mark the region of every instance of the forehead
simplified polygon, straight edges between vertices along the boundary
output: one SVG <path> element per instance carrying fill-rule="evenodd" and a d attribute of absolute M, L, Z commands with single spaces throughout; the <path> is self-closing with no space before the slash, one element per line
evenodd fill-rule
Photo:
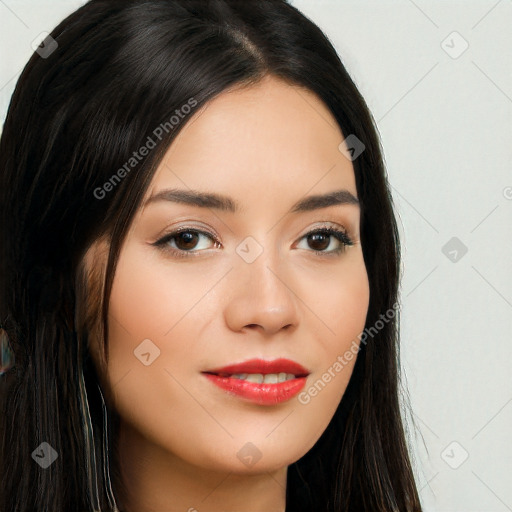
<path fill-rule="evenodd" d="M 241 204 L 255 197 L 272 197 L 280 202 L 293 201 L 310 191 L 320 193 L 343 187 L 356 195 L 355 181 L 352 164 L 338 149 L 344 137 L 334 117 L 327 107 L 313 92 L 277 79 L 268 77 L 256 85 L 222 93 L 192 115 L 170 147 L 156 172 L 147 195 L 165 188 L 188 188 L 222 192 L 240 199 Z"/>

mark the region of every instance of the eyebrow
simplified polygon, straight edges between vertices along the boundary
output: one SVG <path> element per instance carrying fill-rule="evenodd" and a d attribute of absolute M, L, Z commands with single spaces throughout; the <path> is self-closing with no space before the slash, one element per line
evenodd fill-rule
<path fill-rule="evenodd" d="M 152 196 L 150 196 L 143 206 L 160 201 L 168 201 L 191 205 L 204 208 L 208 208 L 235 213 L 239 212 L 241 208 L 239 203 L 230 197 L 215 193 L 200 192 L 195 190 L 165 189 Z M 359 201 L 352 193 L 345 189 L 339 190 L 320 195 L 314 195 L 306 197 L 296 202 L 289 211 L 292 213 L 307 212 L 332 206 L 350 204 L 359 205 Z"/>

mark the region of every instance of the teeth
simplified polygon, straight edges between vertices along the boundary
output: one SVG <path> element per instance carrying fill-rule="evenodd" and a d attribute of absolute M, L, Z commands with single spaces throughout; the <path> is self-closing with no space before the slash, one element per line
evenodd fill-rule
<path fill-rule="evenodd" d="M 249 374 L 246 378 L 245 380 L 252 383 L 256 383 L 259 384 L 264 382 L 264 376 L 261 374 Z"/>
<path fill-rule="evenodd" d="M 284 382 L 290 380 L 295 379 L 295 375 L 282 372 L 278 374 L 247 374 L 248 373 L 240 374 L 234 374 L 230 376 L 231 378 L 248 381 L 248 382 L 260 384 L 263 383 L 268 384 L 272 384 Z"/>
<path fill-rule="evenodd" d="M 264 376 L 264 383 L 267 384 L 274 384 L 278 383 L 278 375 L 276 374 L 268 374 Z"/>

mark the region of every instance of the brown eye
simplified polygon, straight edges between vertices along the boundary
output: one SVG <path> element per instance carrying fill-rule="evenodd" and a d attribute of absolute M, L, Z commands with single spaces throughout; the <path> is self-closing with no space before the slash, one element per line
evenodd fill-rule
<path fill-rule="evenodd" d="M 353 242 L 346 232 L 336 228 L 327 227 L 311 231 L 302 237 L 307 245 L 307 249 L 313 250 L 313 252 L 319 255 L 332 256 L 339 255 L 344 251 L 347 246 L 353 245 Z M 335 244 L 331 247 L 331 243 Z"/>
<path fill-rule="evenodd" d="M 183 228 L 168 234 L 153 244 L 157 247 L 170 253 L 176 256 L 194 256 L 206 249 L 219 246 L 220 244 L 216 239 L 214 235 L 207 232 L 189 228 Z"/>
<path fill-rule="evenodd" d="M 197 244 L 200 235 L 196 232 L 188 231 L 184 231 L 175 236 L 174 237 L 177 248 L 181 250 L 187 250 L 194 249 Z"/>
<path fill-rule="evenodd" d="M 314 234 L 310 234 L 307 238 L 309 244 L 311 248 L 317 251 L 323 251 L 329 246 L 330 242 L 331 235 L 323 233 L 315 233 Z"/>

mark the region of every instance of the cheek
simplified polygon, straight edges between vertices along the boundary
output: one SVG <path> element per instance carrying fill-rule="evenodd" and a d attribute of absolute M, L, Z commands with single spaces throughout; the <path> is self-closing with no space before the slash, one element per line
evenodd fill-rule
<path fill-rule="evenodd" d="M 368 277 L 365 267 L 361 257 L 361 261 L 353 267 L 352 271 L 343 276 L 342 285 L 338 285 L 338 292 L 334 285 L 331 294 L 332 300 L 327 304 L 330 304 L 330 317 L 334 327 L 335 334 L 342 342 L 340 348 L 346 349 L 347 343 L 351 344 L 364 329 L 369 303 L 369 297 L 370 295 Z"/>
<path fill-rule="evenodd" d="M 180 445 L 197 446 L 197 434 L 194 426 L 207 424 L 209 418 L 198 402 L 192 399 L 186 388 L 191 371 L 186 365 L 175 362 L 196 361 L 201 354 L 194 353 L 190 339 L 194 337 L 190 320 L 193 307 L 211 286 L 203 277 L 192 278 L 189 272 L 168 272 L 166 278 L 163 268 L 149 263 L 128 247 L 119 259 L 109 303 L 109 361 L 107 374 L 109 399 L 122 418 L 157 445 L 167 447 L 172 453 L 180 453 Z"/>
<path fill-rule="evenodd" d="M 203 356 L 198 343 L 198 329 L 205 323 L 205 297 L 224 272 L 211 272 L 205 278 L 205 273 L 168 268 L 160 262 L 148 262 L 147 256 L 128 245 L 119 259 L 109 303 L 108 381 L 112 399 L 125 418 L 144 423 L 151 416 L 151 411 L 165 411 L 171 415 L 181 408 L 194 407 L 195 403 L 179 384 L 188 380 Z M 199 406 L 195 417 L 200 417 L 201 411 Z"/>
<path fill-rule="evenodd" d="M 131 335 L 142 340 L 146 338 L 167 339 L 179 324 L 189 322 L 196 309 L 204 307 L 203 300 L 223 275 L 229 270 L 229 266 L 211 268 L 206 264 L 177 263 L 172 261 L 166 263 L 164 257 L 156 253 L 151 257 L 138 247 L 128 246 L 121 255 L 117 267 L 109 305 L 110 320 Z"/>
<path fill-rule="evenodd" d="M 119 262 L 111 295 L 109 308 L 111 321 L 119 324 L 136 337 L 160 337 L 165 334 L 192 304 L 194 299 L 202 291 L 201 282 L 182 272 L 165 273 L 165 269 L 159 272 L 157 265 L 151 265 L 137 257 L 136 252 L 134 256 L 127 254 L 124 260 Z"/>
<path fill-rule="evenodd" d="M 364 330 L 370 297 L 368 277 L 362 256 L 359 254 L 347 263 L 339 274 L 323 280 L 326 286 L 312 288 L 307 294 L 321 322 L 321 326 L 318 330 L 316 343 L 311 345 L 310 359 L 317 361 L 317 371 L 309 377 L 306 387 L 297 397 L 297 401 L 310 418 L 316 418 L 315 430 L 313 435 L 314 439 L 318 438 L 325 429 L 332 418 L 344 394 L 352 373 L 359 350 L 360 336 Z"/>
<path fill-rule="evenodd" d="M 323 353 L 331 358 L 351 345 L 353 340 L 358 340 L 358 336 L 364 329 L 368 309 L 370 292 L 368 277 L 361 252 L 355 252 L 339 268 L 332 272 L 326 272 L 308 280 L 308 289 L 303 292 L 311 308 L 315 312 L 320 323 L 317 347 L 321 346 Z"/>

